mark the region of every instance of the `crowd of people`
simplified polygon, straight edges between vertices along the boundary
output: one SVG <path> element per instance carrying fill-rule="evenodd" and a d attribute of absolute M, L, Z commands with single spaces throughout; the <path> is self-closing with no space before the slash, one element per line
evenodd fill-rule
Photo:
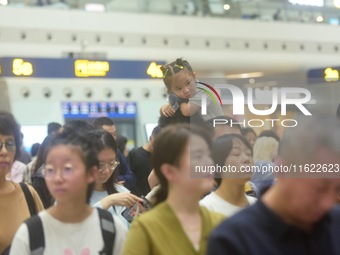
<path fill-rule="evenodd" d="M 340 254 L 340 243 L 336 241 L 340 233 L 340 211 L 337 205 L 340 193 L 340 121 L 334 116 L 318 116 L 300 117 L 298 126 L 286 130 L 280 139 L 274 132 L 268 130 L 258 135 L 252 129 L 226 125 L 213 127 L 210 120 L 223 114 L 222 109 L 208 101 L 207 106 L 210 119 L 201 118 L 196 88 L 196 74 L 186 60 L 178 59 L 162 68 L 165 84 L 171 97 L 168 103 L 160 107 L 159 125 L 154 129 L 148 143 L 127 153 L 123 147 L 118 145 L 119 140 L 114 122 L 107 117 L 100 117 L 91 122 L 84 120 L 73 120 L 61 125 L 57 123 L 48 123 L 48 135 L 38 148 L 32 161 L 23 163 L 25 167 L 18 170 L 14 162 L 20 162 L 22 137 L 19 124 L 10 113 L 0 111 L 0 254 L 22 255 L 29 254 L 111 254 L 118 255 L 217 254 L 245 255 L 274 254 Z M 213 165 L 231 167 L 236 170 L 195 175 L 195 166 L 209 167 Z M 287 166 L 290 171 L 262 172 L 270 166 Z M 254 167 L 260 170 L 255 173 L 251 171 L 245 172 L 240 169 Z"/>

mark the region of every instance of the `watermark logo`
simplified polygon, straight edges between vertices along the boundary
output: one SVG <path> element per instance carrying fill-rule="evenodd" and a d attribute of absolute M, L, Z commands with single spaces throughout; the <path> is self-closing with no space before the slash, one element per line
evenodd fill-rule
<path fill-rule="evenodd" d="M 210 96 L 210 97 L 214 103 L 214 104 L 218 104 L 222 105 L 222 101 L 220 96 L 218 92 L 210 85 L 206 83 L 201 82 L 197 82 L 197 88 L 203 91 Z M 218 99 L 218 103 L 217 101 Z"/>
<path fill-rule="evenodd" d="M 198 80 L 197 85 L 197 89 L 201 90 L 202 91 L 206 93 L 204 94 L 202 94 L 201 100 L 202 108 L 201 106 L 202 114 L 202 115 L 206 115 L 207 103 L 206 98 L 206 94 L 209 95 L 209 96 L 215 105 L 222 105 L 222 101 L 220 96 L 218 92 L 210 85 L 206 83 L 200 82 Z"/>
<path fill-rule="evenodd" d="M 311 92 L 305 88 L 297 87 L 275 87 L 269 90 L 264 91 L 254 88 L 248 88 L 245 92 L 235 85 L 227 84 L 218 84 L 213 87 L 205 83 L 200 83 L 200 89 L 206 92 L 201 97 L 201 115 L 207 115 L 207 108 L 210 107 L 207 103 L 207 95 L 209 95 L 215 105 L 218 101 L 220 105 L 232 105 L 233 116 L 238 116 L 245 115 L 245 106 L 246 104 L 251 114 L 259 116 L 267 116 L 276 112 L 279 107 L 281 116 L 287 116 L 287 107 L 293 106 L 306 116 L 310 116 L 312 115 L 309 110 L 305 107 L 305 104 L 311 104 Z M 222 119 L 215 119 L 214 125 L 227 124 L 231 125 L 236 124 L 252 127 L 263 127 L 267 121 L 274 128 L 275 122 L 279 122 L 279 119 L 252 119 L 245 121 L 230 123 L 226 123 L 229 121 Z M 292 119 L 288 119 L 281 121 L 281 125 L 285 127 L 293 127 L 297 125 L 297 121 Z M 224 98 L 222 100 L 220 95 L 216 90 L 226 90 L 231 94 L 232 100 Z M 260 109 L 257 105 L 267 105 L 268 107 Z M 260 94 L 259 91 L 263 91 Z"/>
<path fill-rule="evenodd" d="M 308 103 L 311 99 L 311 95 L 310 91 L 304 88 L 294 87 L 290 87 L 272 88 L 271 93 L 271 100 L 267 101 L 262 98 L 258 99 L 254 98 L 254 88 L 248 88 L 246 100 L 243 91 L 235 85 L 225 84 L 215 85 L 215 88 L 226 89 L 230 91 L 232 95 L 233 101 L 232 103 L 233 107 L 233 115 L 245 115 L 244 107 L 246 103 L 250 112 L 256 115 L 264 116 L 274 113 L 277 109 L 279 102 L 281 106 L 281 115 L 287 115 L 287 105 L 294 105 L 305 115 L 313 115 L 305 108 L 304 104 Z M 271 104 L 271 107 L 269 109 L 263 110 L 256 109 L 254 105 L 259 103 L 264 104 Z M 202 97 L 201 110 L 202 115 L 205 115 L 207 106 L 204 102 L 206 101 Z M 300 95 L 300 98 L 292 97 L 288 96 L 291 95 Z M 218 95 L 217 91 L 214 88 L 214 92 Z M 219 100 L 221 98 L 218 96 Z"/>

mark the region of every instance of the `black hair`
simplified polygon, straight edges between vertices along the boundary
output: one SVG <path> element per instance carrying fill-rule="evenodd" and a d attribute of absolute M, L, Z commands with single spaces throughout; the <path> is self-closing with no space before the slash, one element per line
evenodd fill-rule
<path fill-rule="evenodd" d="M 42 202 L 44 206 L 44 208 L 47 208 L 54 204 L 54 199 L 51 194 L 47 187 L 45 179 L 42 174 L 42 170 L 46 160 L 47 153 L 50 147 L 51 142 L 51 138 L 55 135 L 50 135 L 46 137 L 45 138 L 39 148 L 37 155 L 36 160 L 33 166 L 31 179 L 32 185 L 35 189 L 39 195 Z M 54 134 L 57 135 L 58 133 Z"/>
<path fill-rule="evenodd" d="M 115 152 L 117 158 L 117 144 L 115 140 L 112 136 L 111 134 L 106 131 L 102 130 L 95 130 L 88 133 L 87 136 L 92 142 L 93 145 L 97 152 L 98 153 L 99 153 L 106 148 L 110 148 L 111 149 Z M 104 186 L 108 194 L 118 193 L 119 192 L 115 189 L 114 184 L 117 180 L 116 180 L 118 172 L 117 169 L 116 169 L 109 178 L 104 184 Z"/>
<path fill-rule="evenodd" d="M 190 117 L 185 116 L 180 112 L 182 111 L 176 111 L 174 115 L 174 116 L 167 117 L 162 115 L 161 114 L 158 120 L 158 126 L 161 128 L 163 128 L 169 125 L 174 124 L 185 123 L 190 124 Z"/>
<path fill-rule="evenodd" d="M 22 138 L 20 129 L 20 125 L 17 122 L 12 114 L 7 112 L 1 111 L 0 112 L 0 134 L 5 135 L 11 135 L 14 137 L 16 149 L 14 159 L 17 160 L 21 155 L 20 148 L 21 150 L 22 142 Z"/>
<path fill-rule="evenodd" d="M 248 149 L 250 149 L 253 155 L 253 151 L 252 147 L 248 141 L 244 136 L 237 134 L 228 134 L 219 137 L 215 140 L 212 146 L 212 157 L 214 161 L 214 163 L 222 167 L 223 166 L 225 165 L 225 161 L 231 153 L 234 142 L 237 139 L 241 141 Z M 221 182 L 220 175 L 215 175 L 215 179 L 218 185 L 219 186 Z"/>
<path fill-rule="evenodd" d="M 48 135 L 52 135 L 51 134 L 59 131 L 62 126 L 62 125 L 56 122 L 52 122 L 48 124 L 47 127 L 47 131 Z"/>
<path fill-rule="evenodd" d="M 118 149 L 123 153 L 126 147 L 126 145 L 128 141 L 127 137 L 123 136 L 117 135 L 117 139 L 116 140 Z"/>
<path fill-rule="evenodd" d="M 93 125 L 90 123 L 84 120 L 72 120 L 67 122 L 66 122 L 63 128 L 63 132 L 70 134 L 76 135 L 85 134 L 95 129 Z"/>
<path fill-rule="evenodd" d="M 178 166 L 183 155 L 186 147 L 189 142 L 190 135 L 197 135 L 203 138 L 207 143 L 210 148 L 211 146 L 211 140 L 209 136 L 204 129 L 195 126 L 191 126 L 187 124 L 179 124 L 175 125 L 170 125 L 163 129 L 161 131 L 156 137 L 154 141 L 154 148 L 152 157 L 155 173 L 158 178 L 160 185 L 159 189 L 155 195 L 156 200 L 155 204 L 158 204 L 162 202 L 167 199 L 168 193 L 168 181 L 161 171 L 161 166 L 166 163 L 171 165 Z"/>
<path fill-rule="evenodd" d="M 158 126 L 156 126 L 152 131 L 151 136 L 155 136 L 154 137 L 158 134 L 159 134 L 159 133 L 161 130 L 162 129 Z"/>
<path fill-rule="evenodd" d="M 77 148 L 80 157 L 85 164 L 86 172 L 88 172 L 94 167 L 99 168 L 99 161 L 97 157 L 98 152 L 91 139 L 90 139 L 84 134 L 76 135 L 72 132 L 68 133 L 64 131 L 62 132 L 64 133 L 58 134 L 51 139 L 51 143 L 46 155 L 50 152 L 53 147 L 60 145 L 71 146 Z M 94 182 L 88 185 L 86 201 L 88 203 L 94 188 L 95 183 Z"/>
<path fill-rule="evenodd" d="M 214 129 L 215 129 L 214 124 L 214 120 L 217 119 L 222 119 L 227 121 L 227 124 L 223 124 L 229 126 L 229 127 L 233 127 L 237 128 L 241 133 L 241 127 L 237 120 L 229 116 L 218 116 L 207 120 L 206 122 L 205 120 L 205 126 L 208 132 L 213 136 L 215 132 Z M 231 124 L 232 122 L 232 126 Z"/>
<path fill-rule="evenodd" d="M 244 137 L 245 136 L 249 133 L 253 133 L 257 138 L 257 136 L 255 132 L 252 128 L 248 127 L 243 127 L 245 128 L 241 128 L 241 133 Z"/>
<path fill-rule="evenodd" d="M 38 151 L 37 156 L 32 173 L 33 174 L 37 173 L 38 169 L 45 163 L 46 159 L 47 153 L 50 147 L 51 141 L 52 136 L 51 135 L 46 137 L 45 138 L 41 144 Z"/>
<path fill-rule="evenodd" d="M 270 130 L 266 130 L 262 131 L 259 135 L 258 138 L 263 137 L 270 137 L 274 138 L 277 142 L 280 142 L 280 138 L 278 136 L 274 131 Z"/>
<path fill-rule="evenodd" d="M 37 155 L 40 147 L 40 143 L 34 143 L 31 148 L 31 149 L 30 153 L 32 157 L 38 156 Z"/>
<path fill-rule="evenodd" d="M 113 120 L 107 117 L 98 117 L 100 118 L 96 118 L 93 122 L 93 125 L 95 129 L 101 129 L 103 125 L 114 126 L 115 124 Z"/>
<path fill-rule="evenodd" d="M 193 70 L 188 61 L 181 59 L 183 58 L 178 58 L 173 62 L 164 66 L 161 66 L 161 70 L 163 74 L 163 80 L 169 92 L 171 91 L 171 85 L 172 83 L 173 75 L 185 69 L 191 73 L 193 73 Z"/>

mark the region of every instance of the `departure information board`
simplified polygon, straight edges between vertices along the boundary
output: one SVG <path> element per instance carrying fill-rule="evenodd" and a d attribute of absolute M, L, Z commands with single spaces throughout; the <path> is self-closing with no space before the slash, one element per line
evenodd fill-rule
<path fill-rule="evenodd" d="M 62 102 L 61 105 L 63 114 L 65 119 L 86 119 L 91 118 L 106 117 L 116 119 L 128 119 L 135 118 L 137 113 L 137 107 L 136 102 Z"/>
<path fill-rule="evenodd" d="M 125 79 L 148 79 L 161 78 L 163 77 L 160 66 L 165 64 L 165 61 L 124 60 L 91 60 L 83 59 L 61 58 L 57 59 L 51 58 L 0 58 L 0 77 L 28 77 L 41 78 L 92 78 Z"/>

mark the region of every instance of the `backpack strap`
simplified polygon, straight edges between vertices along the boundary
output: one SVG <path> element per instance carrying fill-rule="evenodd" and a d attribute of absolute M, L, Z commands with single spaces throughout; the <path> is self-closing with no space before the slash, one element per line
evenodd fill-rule
<path fill-rule="evenodd" d="M 20 185 L 22 189 L 25 196 L 26 201 L 29 209 L 30 215 L 32 216 L 37 214 L 36 206 L 32 195 L 29 189 L 25 183 L 21 182 Z"/>
<path fill-rule="evenodd" d="M 42 255 L 44 252 L 45 243 L 43 227 L 41 219 L 38 215 L 36 215 L 25 221 L 25 222 L 28 228 L 29 240 L 31 255 Z"/>
<path fill-rule="evenodd" d="M 41 219 L 38 215 L 36 215 L 25 221 L 28 229 L 29 235 L 29 239 L 31 255 L 41 255 L 44 253 L 45 243 L 43 227 Z M 104 246 L 102 250 L 98 254 L 105 255 L 112 255 L 113 248 L 115 237 L 115 233 L 116 233 L 114 221 L 111 213 L 98 208 L 98 212 L 101 229 L 102 234 L 104 242 Z"/>
<path fill-rule="evenodd" d="M 112 255 L 113 247 L 116 233 L 114 221 L 112 216 L 111 213 L 110 213 L 99 208 L 97 208 L 101 227 L 102 236 L 104 241 L 104 245 L 103 249 L 99 252 L 99 254 L 104 255 Z"/>

